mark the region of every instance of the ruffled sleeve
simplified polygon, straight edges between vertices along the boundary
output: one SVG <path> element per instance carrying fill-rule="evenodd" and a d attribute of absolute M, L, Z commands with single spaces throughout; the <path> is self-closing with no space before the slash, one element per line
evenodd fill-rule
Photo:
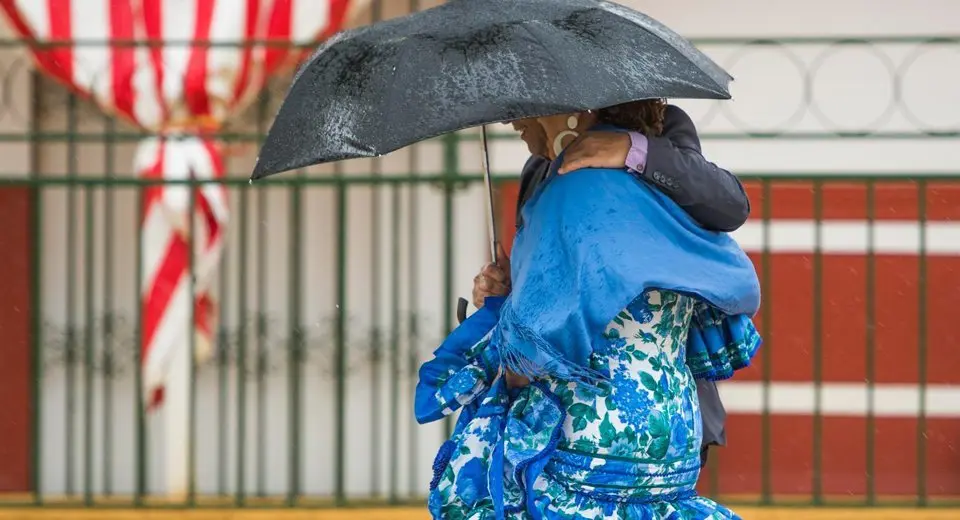
<path fill-rule="evenodd" d="M 717 381 L 731 378 L 736 370 L 748 367 L 752 359 L 762 344 L 761 338 L 750 317 L 743 314 L 730 316 L 723 313 L 715 307 L 705 302 L 699 302 L 695 308 L 687 340 L 686 362 L 694 377 L 698 379 Z"/>
<path fill-rule="evenodd" d="M 490 344 L 489 340 L 492 329 L 496 325 L 504 298 L 492 297 L 486 299 L 484 306 L 472 315 L 453 331 L 433 354 L 434 358 L 421 366 L 415 397 L 415 413 L 417 421 L 422 424 L 434 421 L 451 414 L 461 407 L 471 402 L 487 390 L 499 372 L 500 360 L 498 353 Z"/>

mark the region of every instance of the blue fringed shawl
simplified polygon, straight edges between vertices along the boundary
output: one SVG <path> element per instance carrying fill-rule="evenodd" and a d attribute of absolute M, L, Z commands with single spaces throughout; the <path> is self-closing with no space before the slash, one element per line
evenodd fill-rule
<path fill-rule="evenodd" d="M 491 339 L 506 368 L 531 378 L 550 375 L 592 386 L 606 376 L 588 368 L 592 345 L 599 344 L 608 323 L 637 296 L 650 289 L 670 290 L 693 295 L 710 305 L 701 306 L 691 324 L 687 345 L 687 361 L 695 377 L 718 380 L 730 377 L 735 369 L 745 367 L 761 343 L 750 318 L 759 308 L 760 292 L 756 271 L 745 253 L 728 234 L 708 231 L 700 227 L 672 200 L 625 170 L 595 169 L 577 171 L 561 176 L 555 175 L 556 161 L 550 176 L 522 209 L 524 226 L 517 233 L 512 252 L 512 292 L 503 305 Z"/>

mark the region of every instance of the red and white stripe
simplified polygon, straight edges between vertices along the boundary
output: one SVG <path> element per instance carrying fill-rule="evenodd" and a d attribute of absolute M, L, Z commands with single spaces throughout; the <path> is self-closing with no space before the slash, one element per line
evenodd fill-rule
<path fill-rule="evenodd" d="M 190 345 L 190 286 L 192 282 L 196 298 L 192 309 L 196 336 L 196 354 L 201 362 L 210 355 L 215 331 L 216 306 L 211 287 L 222 251 L 228 212 L 226 192 L 220 184 L 204 184 L 192 194 L 190 186 L 182 185 L 150 186 L 144 190 L 143 245 L 143 312 L 144 384 L 149 393 L 149 405 L 157 405 L 162 401 L 163 383 L 174 349 Z M 161 137 L 147 140 L 140 145 L 135 161 L 136 171 L 145 178 L 163 178 L 168 180 L 215 179 L 223 176 L 223 166 L 215 144 L 205 139 L 168 139 Z M 193 224 L 189 216 L 191 203 L 194 207 Z"/>
<path fill-rule="evenodd" d="M 32 49 L 38 68 L 59 80 L 79 94 L 96 102 L 102 109 L 159 134 L 139 144 L 135 162 L 136 173 L 144 178 L 214 180 L 225 175 L 219 149 L 210 137 L 228 116 L 238 112 L 263 86 L 267 77 L 303 55 L 286 47 L 243 44 L 263 39 L 281 43 L 307 43 L 340 31 L 350 0 L 0 0 L 0 6 L 19 35 L 42 42 L 86 42 L 82 44 Z M 221 255 L 228 217 L 227 193 L 220 184 L 205 184 L 191 194 L 189 186 L 172 184 L 146 187 L 143 220 L 143 311 L 142 350 L 145 388 L 149 406 L 160 404 L 171 353 L 190 344 L 191 330 L 196 332 L 197 355 L 208 356 L 215 328 L 216 306 L 211 287 Z M 90 42 L 145 40 L 162 43 L 154 46 L 103 45 Z M 212 45 L 189 45 L 198 40 Z"/>
<path fill-rule="evenodd" d="M 921 249 L 921 242 L 926 256 L 960 256 L 960 222 L 946 221 L 933 221 L 922 224 L 915 220 L 890 220 L 870 222 L 863 220 L 824 220 L 819 223 L 812 219 L 773 219 L 768 221 L 757 220 L 749 222 L 732 234 L 744 250 L 749 252 L 792 253 L 811 253 L 817 251 L 823 254 L 848 255 L 864 255 L 870 252 L 877 255 L 916 255 Z"/>
<path fill-rule="evenodd" d="M 960 183 L 929 178 L 925 185 L 911 182 L 877 182 L 869 192 L 865 183 L 824 183 L 820 190 L 810 183 L 774 181 L 767 191 L 755 182 L 746 182 L 755 217 L 735 235 L 754 260 L 765 286 L 764 305 L 756 320 L 766 343 L 751 367 L 720 387 L 728 413 L 728 447 L 722 451 L 719 475 L 726 493 L 755 493 L 761 488 L 764 427 L 769 427 L 773 493 L 806 493 L 812 482 L 810 470 L 816 453 L 822 462 L 824 492 L 830 494 L 860 494 L 866 490 L 867 448 L 872 441 L 876 490 L 882 494 L 909 494 L 915 492 L 918 471 L 924 471 L 929 492 L 934 495 L 960 495 L 960 452 L 955 448 L 960 435 L 960 338 L 956 312 L 960 302 Z"/>

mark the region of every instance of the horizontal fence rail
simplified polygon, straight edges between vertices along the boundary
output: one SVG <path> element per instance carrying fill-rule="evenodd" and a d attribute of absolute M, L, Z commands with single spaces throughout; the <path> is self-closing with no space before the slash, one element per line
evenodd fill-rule
<path fill-rule="evenodd" d="M 385 157 L 306 169 L 250 184 L 247 175 L 287 83 L 278 78 L 242 116 L 214 134 L 226 144 L 228 177 L 215 182 L 228 189 L 231 214 L 225 255 L 214 283 L 218 304 L 216 343 L 208 360 L 191 364 L 189 483 L 186 496 L 167 496 L 163 412 L 147 413 L 142 405 L 141 334 L 142 240 L 139 229 L 146 187 L 177 182 L 133 178 L 131 162 L 136 141 L 154 134 L 117 123 L 54 83 L 35 76 L 22 54 L 7 52 L 35 42 L 0 40 L 0 144 L 26 160 L 0 173 L 0 192 L 23 201 L 28 251 L 29 391 L 28 480 L 0 497 L 0 506 L 297 507 L 423 503 L 433 456 L 451 423 L 419 427 L 411 415 L 417 368 L 453 326 L 456 297 L 467 296 L 475 269 L 485 261 L 485 215 L 479 164 L 470 154 L 478 137 L 469 131 L 437 139 Z M 960 506 L 960 379 L 960 340 L 955 325 L 960 283 L 960 170 L 876 171 L 870 168 L 742 173 L 753 207 L 751 220 L 736 235 L 760 272 L 764 302 L 756 321 L 766 341 L 753 367 L 721 387 L 729 414 L 728 447 L 713 450 L 699 490 L 729 503 L 763 504 Z M 731 71 L 763 63 L 794 72 L 785 80 L 795 104 L 782 103 L 773 120 L 749 121 L 750 100 L 778 85 L 748 83 L 743 105 L 704 102 L 689 109 L 706 140 L 914 140 L 958 145 L 960 116 L 915 92 L 916 85 L 939 79 L 927 55 L 957 51 L 960 38 L 705 40 L 696 43 Z M 874 64 L 882 92 L 839 122 L 844 60 L 864 61 Z M 510 213 L 518 161 L 497 169 L 500 211 Z M 493 138 L 507 147 L 517 145 L 515 135 L 495 131 Z M 203 181 L 187 179 L 193 206 Z"/>

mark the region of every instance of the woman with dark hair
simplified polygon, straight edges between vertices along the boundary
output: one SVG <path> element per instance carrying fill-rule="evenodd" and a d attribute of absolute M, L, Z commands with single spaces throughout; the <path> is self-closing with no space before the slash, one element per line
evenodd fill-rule
<path fill-rule="evenodd" d="M 602 123 L 629 130 L 637 131 L 647 136 L 658 136 L 663 132 L 667 103 L 660 99 L 653 99 L 626 103 L 598 110 L 598 120 Z"/>
<path fill-rule="evenodd" d="M 751 261 L 728 235 L 702 229 L 674 202 L 625 168 L 556 173 L 566 147 L 586 130 L 634 130 L 653 138 L 663 131 L 664 103 L 655 99 L 600 110 L 543 117 L 517 126 L 542 129 L 552 170 L 524 206 L 511 257 L 512 292 L 505 298 L 488 298 L 482 308 L 454 331 L 421 369 L 416 404 L 418 421 L 429 422 L 463 407 L 454 433 L 437 454 L 429 510 L 436 518 L 493 518 L 670 519 L 738 518 L 732 511 L 695 493 L 702 433 L 695 379 L 719 380 L 748 365 L 761 341 L 750 319 L 759 304 L 759 285 Z"/>

